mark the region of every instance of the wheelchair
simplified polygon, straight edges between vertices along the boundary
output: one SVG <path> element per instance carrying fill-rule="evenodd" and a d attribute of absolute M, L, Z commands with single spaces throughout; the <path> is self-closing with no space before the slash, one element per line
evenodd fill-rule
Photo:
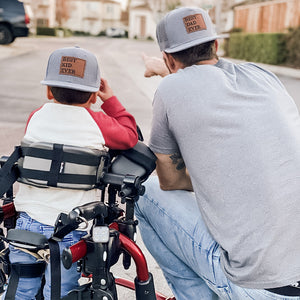
<path fill-rule="evenodd" d="M 4 293 L 4 288 L 7 283 L 7 277 L 11 276 L 6 292 L 6 299 L 14 299 L 19 277 L 26 277 L 43 276 L 46 264 L 50 264 L 51 272 L 51 300 L 66 299 L 78 299 L 87 300 L 91 299 L 112 300 L 119 300 L 116 286 L 118 285 L 135 291 L 135 299 L 140 300 L 175 300 L 174 296 L 169 298 L 155 291 L 152 274 L 148 270 L 147 262 L 143 253 L 135 242 L 136 230 L 138 223 L 134 218 L 134 204 L 145 191 L 143 184 L 155 168 L 155 156 L 148 147 L 140 141 L 134 148 L 124 151 L 111 152 L 107 167 L 98 176 L 96 188 L 101 191 L 101 200 L 76 207 L 67 214 L 61 213 L 57 218 L 53 234 L 49 239 L 38 233 L 15 229 L 15 223 L 18 216 L 14 206 L 13 182 L 19 176 L 17 158 L 1 157 L 0 162 L 0 195 L 3 201 L 3 205 L 0 209 L 0 219 L 5 230 L 1 229 L 0 234 L 0 293 Z M 66 269 L 70 268 L 73 263 L 77 262 L 77 269 L 83 278 L 88 282 L 71 291 L 65 296 L 61 298 L 60 293 L 60 260 Z M 8 243 L 40 258 L 38 263 L 29 265 L 15 264 L 10 264 L 8 257 L 9 252 Z M 89 221 L 93 224 L 87 235 L 82 238 L 79 242 L 64 250 L 60 257 L 58 243 L 70 232 L 88 224 Z M 122 278 L 116 278 L 110 268 L 117 263 L 122 255 L 124 269 L 129 269 L 132 258 L 135 263 L 137 275 L 133 282 Z M 37 300 L 43 300 L 42 289 L 36 296 Z M 1 186 L 5 183 L 6 188 L 1 190 Z M 5 172 L 1 174 L 1 170 L 6 170 L 9 176 Z M 7 166 L 11 160 L 11 166 Z M 16 149 L 15 152 L 21 151 Z"/>

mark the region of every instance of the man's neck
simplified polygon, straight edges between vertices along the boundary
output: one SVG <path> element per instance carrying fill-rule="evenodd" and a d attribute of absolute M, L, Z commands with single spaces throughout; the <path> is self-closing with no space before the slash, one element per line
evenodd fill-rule
<path fill-rule="evenodd" d="M 201 65 L 206 64 L 215 65 L 218 61 L 220 59 L 216 58 L 212 58 L 214 59 L 200 61 L 197 63 L 195 64 L 197 65 Z"/>

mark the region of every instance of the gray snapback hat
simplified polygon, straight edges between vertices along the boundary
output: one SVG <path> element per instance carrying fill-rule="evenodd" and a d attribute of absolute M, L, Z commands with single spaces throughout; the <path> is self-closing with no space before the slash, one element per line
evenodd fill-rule
<path fill-rule="evenodd" d="M 200 8 L 182 7 L 183 8 L 178 8 L 168 13 L 157 25 L 156 34 L 160 50 L 168 53 L 172 53 L 184 50 L 203 43 L 214 40 L 218 38 L 208 12 Z"/>
<path fill-rule="evenodd" d="M 48 62 L 45 79 L 41 83 L 45 85 L 72 89 L 89 92 L 95 92 L 99 90 L 100 86 L 100 73 L 96 56 L 92 53 L 84 49 L 77 47 L 69 47 L 55 50 L 50 56 Z"/>

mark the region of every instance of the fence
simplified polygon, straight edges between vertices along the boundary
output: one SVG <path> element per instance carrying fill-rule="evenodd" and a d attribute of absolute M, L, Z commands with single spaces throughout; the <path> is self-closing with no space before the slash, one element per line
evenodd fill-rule
<path fill-rule="evenodd" d="M 242 28 L 244 32 L 253 33 L 261 33 L 284 32 L 289 28 L 292 27 L 294 28 L 300 26 L 300 0 L 277 0 L 271 1 L 258 3 L 249 5 L 239 6 L 235 7 L 234 12 L 234 28 Z"/>

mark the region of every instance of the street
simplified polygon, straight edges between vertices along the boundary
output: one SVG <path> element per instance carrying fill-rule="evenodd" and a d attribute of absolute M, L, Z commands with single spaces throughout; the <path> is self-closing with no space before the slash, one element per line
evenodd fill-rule
<path fill-rule="evenodd" d="M 51 52 L 57 48 L 73 46 L 77 45 L 91 51 L 97 56 L 100 68 L 101 76 L 107 79 L 115 94 L 123 104 L 129 112 L 133 114 L 143 133 L 146 143 L 149 139 L 151 120 L 151 110 L 152 100 L 155 90 L 161 79 L 160 77 L 144 78 L 144 64 L 141 56 L 143 52 L 149 55 L 161 56 L 159 49 L 155 42 L 124 39 L 115 39 L 103 37 L 96 38 L 90 37 L 81 37 L 59 38 L 45 37 L 43 38 L 18 38 L 13 44 L 6 46 L 0 46 L 0 155 L 8 155 L 13 151 L 13 147 L 19 144 L 22 138 L 29 113 L 48 101 L 46 95 L 46 87 L 39 83 L 44 79 L 48 58 Z M 166 283 L 159 268 L 144 247 L 139 236 L 138 243 L 146 254 L 150 271 L 153 273 L 156 287 L 158 291 L 170 297 L 171 293 Z M 300 79 L 286 76 L 278 75 L 295 101 L 300 111 Z M 115 275 L 119 277 L 134 278 L 134 265 L 127 271 L 123 270 L 120 262 L 113 269 Z M 129 294 L 122 291 L 120 299 L 134 299 L 133 293 Z M 98 110 L 101 103 L 96 103 L 94 108 Z"/>

